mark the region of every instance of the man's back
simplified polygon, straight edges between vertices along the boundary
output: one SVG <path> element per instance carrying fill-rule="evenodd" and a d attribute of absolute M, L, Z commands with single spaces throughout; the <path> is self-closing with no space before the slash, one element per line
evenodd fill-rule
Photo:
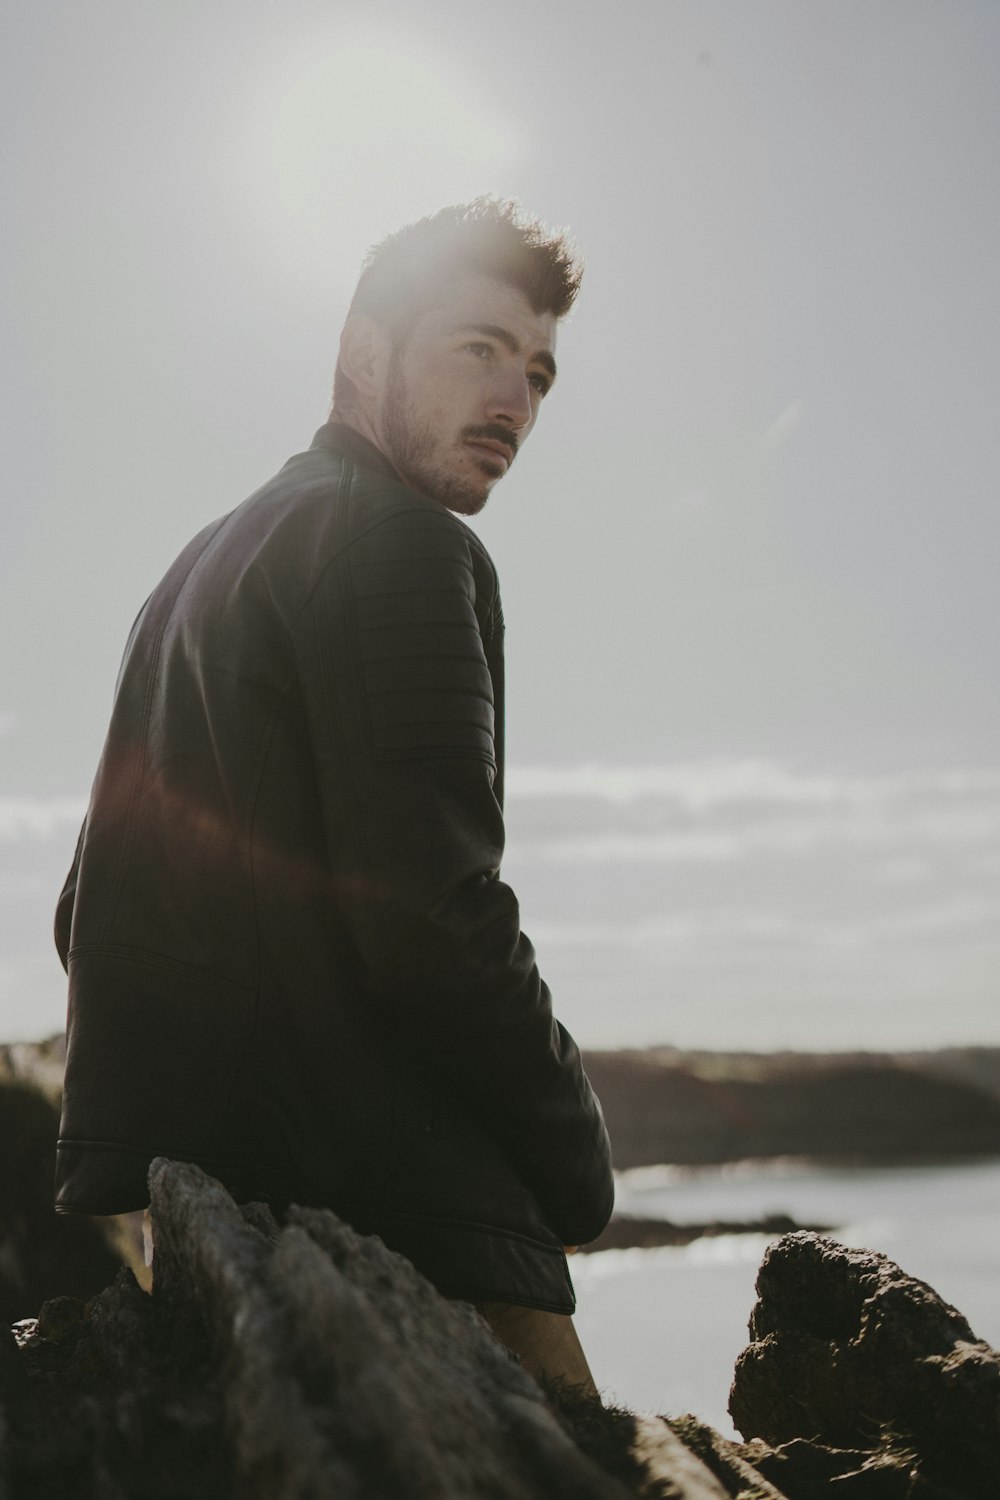
<path fill-rule="evenodd" d="M 472 532 L 436 502 L 402 484 L 372 445 L 343 427 L 330 426 L 272 482 L 187 547 L 146 605 L 126 649 L 111 728 L 78 858 L 59 909 L 58 938 L 71 975 L 69 1055 L 58 1182 L 59 1207 L 111 1213 L 143 1205 L 147 1162 L 156 1153 L 198 1159 L 240 1196 L 325 1203 L 405 1252 L 446 1292 L 567 1309 L 573 1305 L 561 1247 L 598 1234 L 611 1208 L 607 1138 L 573 1043 L 555 1022 L 510 890 L 497 879 L 502 849 L 502 620 L 494 568 Z"/>

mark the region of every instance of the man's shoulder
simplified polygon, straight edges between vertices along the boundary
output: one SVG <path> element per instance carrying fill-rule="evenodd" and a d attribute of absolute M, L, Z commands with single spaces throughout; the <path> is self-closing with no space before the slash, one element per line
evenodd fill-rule
<path fill-rule="evenodd" d="M 288 460 L 282 469 L 235 512 L 239 526 L 298 535 L 316 563 L 323 564 L 348 548 L 361 544 L 367 553 L 383 549 L 395 556 L 408 535 L 415 556 L 420 550 L 419 533 L 469 557 L 477 568 L 497 577 L 493 561 L 478 535 L 459 517 L 438 502 L 407 485 L 389 469 L 382 457 L 368 443 L 340 444 L 322 428 L 310 448 Z"/>
<path fill-rule="evenodd" d="M 481 605 L 494 606 L 498 595 L 497 573 L 486 549 L 470 527 L 436 501 L 407 486 L 382 463 L 366 462 L 367 452 L 355 453 L 329 441 L 323 428 L 311 447 L 289 459 L 282 468 L 234 510 L 200 534 L 177 564 L 186 573 L 196 553 L 195 570 L 204 586 L 195 590 L 200 597 L 255 598 L 262 592 L 280 612 L 292 618 L 341 559 L 363 565 L 386 563 L 396 575 L 415 575 L 447 562 L 474 575 L 474 592 Z"/>

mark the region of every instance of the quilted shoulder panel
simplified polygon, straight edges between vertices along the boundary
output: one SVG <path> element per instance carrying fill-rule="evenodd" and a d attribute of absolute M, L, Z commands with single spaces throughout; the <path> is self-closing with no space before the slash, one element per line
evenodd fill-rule
<path fill-rule="evenodd" d="M 385 522 L 353 543 L 346 558 L 372 751 L 395 758 L 459 755 L 479 757 L 495 763 L 493 686 L 484 648 L 480 619 L 484 608 L 489 618 L 494 601 L 478 599 L 477 576 L 482 564 L 467 533 L 448 516 L 413 511 Z"/>

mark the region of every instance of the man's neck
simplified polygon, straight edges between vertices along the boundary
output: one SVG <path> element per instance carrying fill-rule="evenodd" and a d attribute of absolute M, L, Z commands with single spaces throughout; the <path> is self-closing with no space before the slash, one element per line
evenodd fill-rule
<path fill-rule="evenodd" d="M 392 474 L 403 482 L 403 477 L 386 453 L 372 423 L 366 413 L 351 411 L 348 416 L 334 406 L 328 419 L 328 425 L 345 429 L 358 436 L 377 451 Z"/>
<path fill-rule="evenodd" d="M 325 423 L 326 430 L 338 440 L 337 446 L 346 449 L 354 458 L 365 466 L 375 469 L 389 477 L 405 482 L 365 424 L 352 418 L 348 419 L 334 410 Z"/>

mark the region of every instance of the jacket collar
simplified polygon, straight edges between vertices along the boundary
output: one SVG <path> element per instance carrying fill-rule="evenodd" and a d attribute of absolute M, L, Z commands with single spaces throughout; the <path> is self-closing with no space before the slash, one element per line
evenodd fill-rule
<path fill-rule="evenodd" d="M 337 422 L 327 422 L 315 434 L 311 447 L 329 450 L 349 458 L 363 467 L 384 477 L 400 482 L 399 474 L 379 449 L 372 443 L 348 425 Z"/>

